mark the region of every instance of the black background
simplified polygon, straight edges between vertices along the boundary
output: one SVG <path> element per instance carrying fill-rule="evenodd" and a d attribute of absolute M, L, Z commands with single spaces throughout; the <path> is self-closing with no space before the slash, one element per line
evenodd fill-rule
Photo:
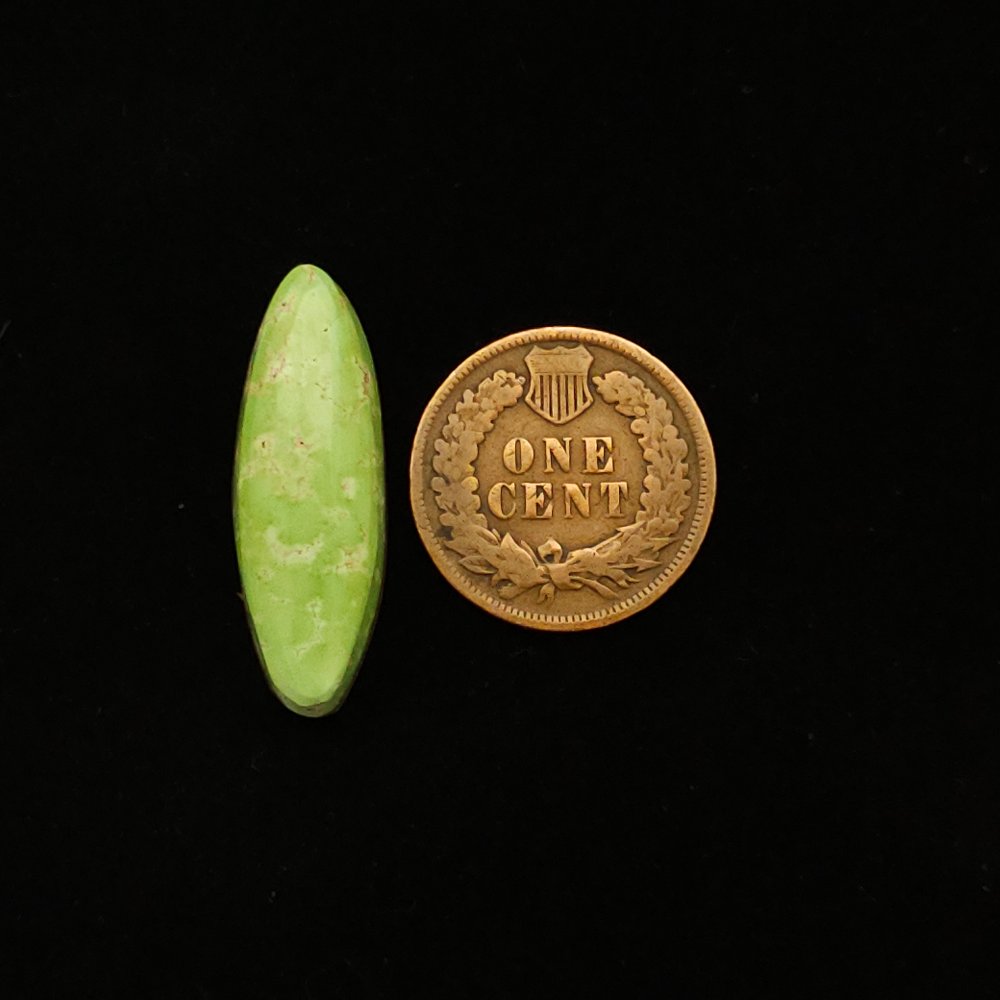
<path fill-rule="evenodd" d="M 986 290 L 996 283 L 996 24 L 951 21 L 939 5 L 886 12 L 654 7 L 350 7 L 46 13 L 9 3 L 3 10 L 3 250 L 0 357 L 3 509 L 2 716 L 5 755 L 2 977 L 16 996 L 266 997 L 856 995 L 994 995 L 989 959 L 996 938 L 998 771 L 990 752 L 998 712 L 992 398 Z M 409 516 L 407 462 L 421 408 L 456 364 L 498 335 L 555 322 L 610 329 L 649 348 L 685 380 L 705 414 L 718 452 L 719 496 L 709 538 L 691 569 L 666 597 L 634 619 L 586 635 L 535 634 L 494 620 L 452 591 L 424 553 Z M 351 296 L 371 343 L 383 396 L 389 495 L 389 560 L 382 612 L 363 671 L 342 711 L 319 722 L 292 716 L 266 690 L 244 621 L 231 534 L 230 482 L 237 410 L 254 333 L 276 283 L 300 261 L 324 266 Z"/>

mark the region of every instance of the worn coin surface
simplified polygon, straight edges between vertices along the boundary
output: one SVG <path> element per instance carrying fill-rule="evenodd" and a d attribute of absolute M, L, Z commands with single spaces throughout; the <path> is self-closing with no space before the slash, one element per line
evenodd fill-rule
<path fill-rule="evenodd" d="M 637 345 L 609 333 L 574 327 L 548 327 L 512 334 L 480 350 L 451 374 L 427 406 L 417 430 L 411 460 L 411 502 L 419 533 L 437 567 L 462 594 L 494 615 L 531 628 L 576 631 L 601 626 L 633 614 L 663 594 L 687 568 L 704 538 L 713 507 L 716 485 L 714 453 L 705 422 L 691 394 L 665 365 Z"/>

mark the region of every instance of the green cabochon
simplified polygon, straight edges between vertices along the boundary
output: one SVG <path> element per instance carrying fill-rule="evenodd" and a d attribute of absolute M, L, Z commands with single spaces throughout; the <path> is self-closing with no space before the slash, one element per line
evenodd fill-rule
<path fill-rule="evenodd" d="M 323 715 L 336 709 L 345 697 L 363 656 L 373 626 L 381 590 L 385 557 L 384 469 L 380 406 L 371 355 L 359 321 L 342 290 L 319 268 L 301 264 L 284 279 L 270 303 L 256 341 L 245 388 L 239 425 L 234 478 L 234 519 L 237 551 L 247 610 L 262 663 L 273 690 L 286 706 L 303 715 Z"/>

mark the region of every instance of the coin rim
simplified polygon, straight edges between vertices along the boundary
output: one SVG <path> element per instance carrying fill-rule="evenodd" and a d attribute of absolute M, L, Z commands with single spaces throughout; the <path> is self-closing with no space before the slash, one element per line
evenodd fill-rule
<path fill-rule="evenodd" d="M 418 533 L 432 560 L 452 587 L 469 600 L 496 617 L 525 627 L 549 631 L 578 631 L 601 627 L 624 619 L 645 608 L 659 598 L 683 575 L 700 548 L 713 512 L 716 493 L 716 467 L 714 449 L 704 418 L 692 395 L 680 379 L 661 361 L 643 348 L 615 334 L 584 327 L 555 326 L 529 329 L 502 337 L 477 351 L 451 372 L 423 410 L 414 438 L 410 464 L 410 490 L 411 508 Z M 700 486 L 689 528 L 671 562 L 655 579 L 627 599 L 627 605 L 619 602 L 601 611 L 563 616 L 546 615 L 542 612 L 526 612 L 475 588 L 455 566 L 455 561 L 434 530 L 424 499 L 423 473 L 430 426 L 436 414 L 458 385 L 478 368 L 509 349 L 544 340 L 575 340 L 599 345 L 622 354 L 645 369 L 660 382 L 683 412 L 694 440 L 700 467 Z"/>

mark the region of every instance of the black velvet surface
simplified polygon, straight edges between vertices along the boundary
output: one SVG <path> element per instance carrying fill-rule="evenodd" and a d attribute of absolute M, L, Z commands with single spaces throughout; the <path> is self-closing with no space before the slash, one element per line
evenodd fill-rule
<path fill-rule="evenodd" d="M 60 12 L 11 3 L 3 11 L 3 265 L 0 277 L 1 728 L 4 740 L 1 978 L 13 997 L 550 997 L 992 995 L 997 896 L 995 368 L 987 359 L 995 335 L 996 23 L 951 20 L 939 4 L 905 11 L 677 7 L 345 6 Z M 407 463 L 421 409 L 455 365 L 500 334 L 558 322 L 613 330 L 660 356 L 695 393 L 716 443 L 719 487 L 714 521 L 697 561 L 666 597 L 630 621 L 582 635 L 536 634 L 493 619 L 453 592 L 423 551 L 409 513 Z M 237 412 L 253 337 L 274 287 L 300 261 L 322 265 L 349 294 L 370 340 L 383 396 L 389 503 L 388 569 L 381 614 L 366 661 L 344 709 L 323 721 L 293 717 L 267 692 L 243 617 L 231 530 L 230 489 Z"/>

